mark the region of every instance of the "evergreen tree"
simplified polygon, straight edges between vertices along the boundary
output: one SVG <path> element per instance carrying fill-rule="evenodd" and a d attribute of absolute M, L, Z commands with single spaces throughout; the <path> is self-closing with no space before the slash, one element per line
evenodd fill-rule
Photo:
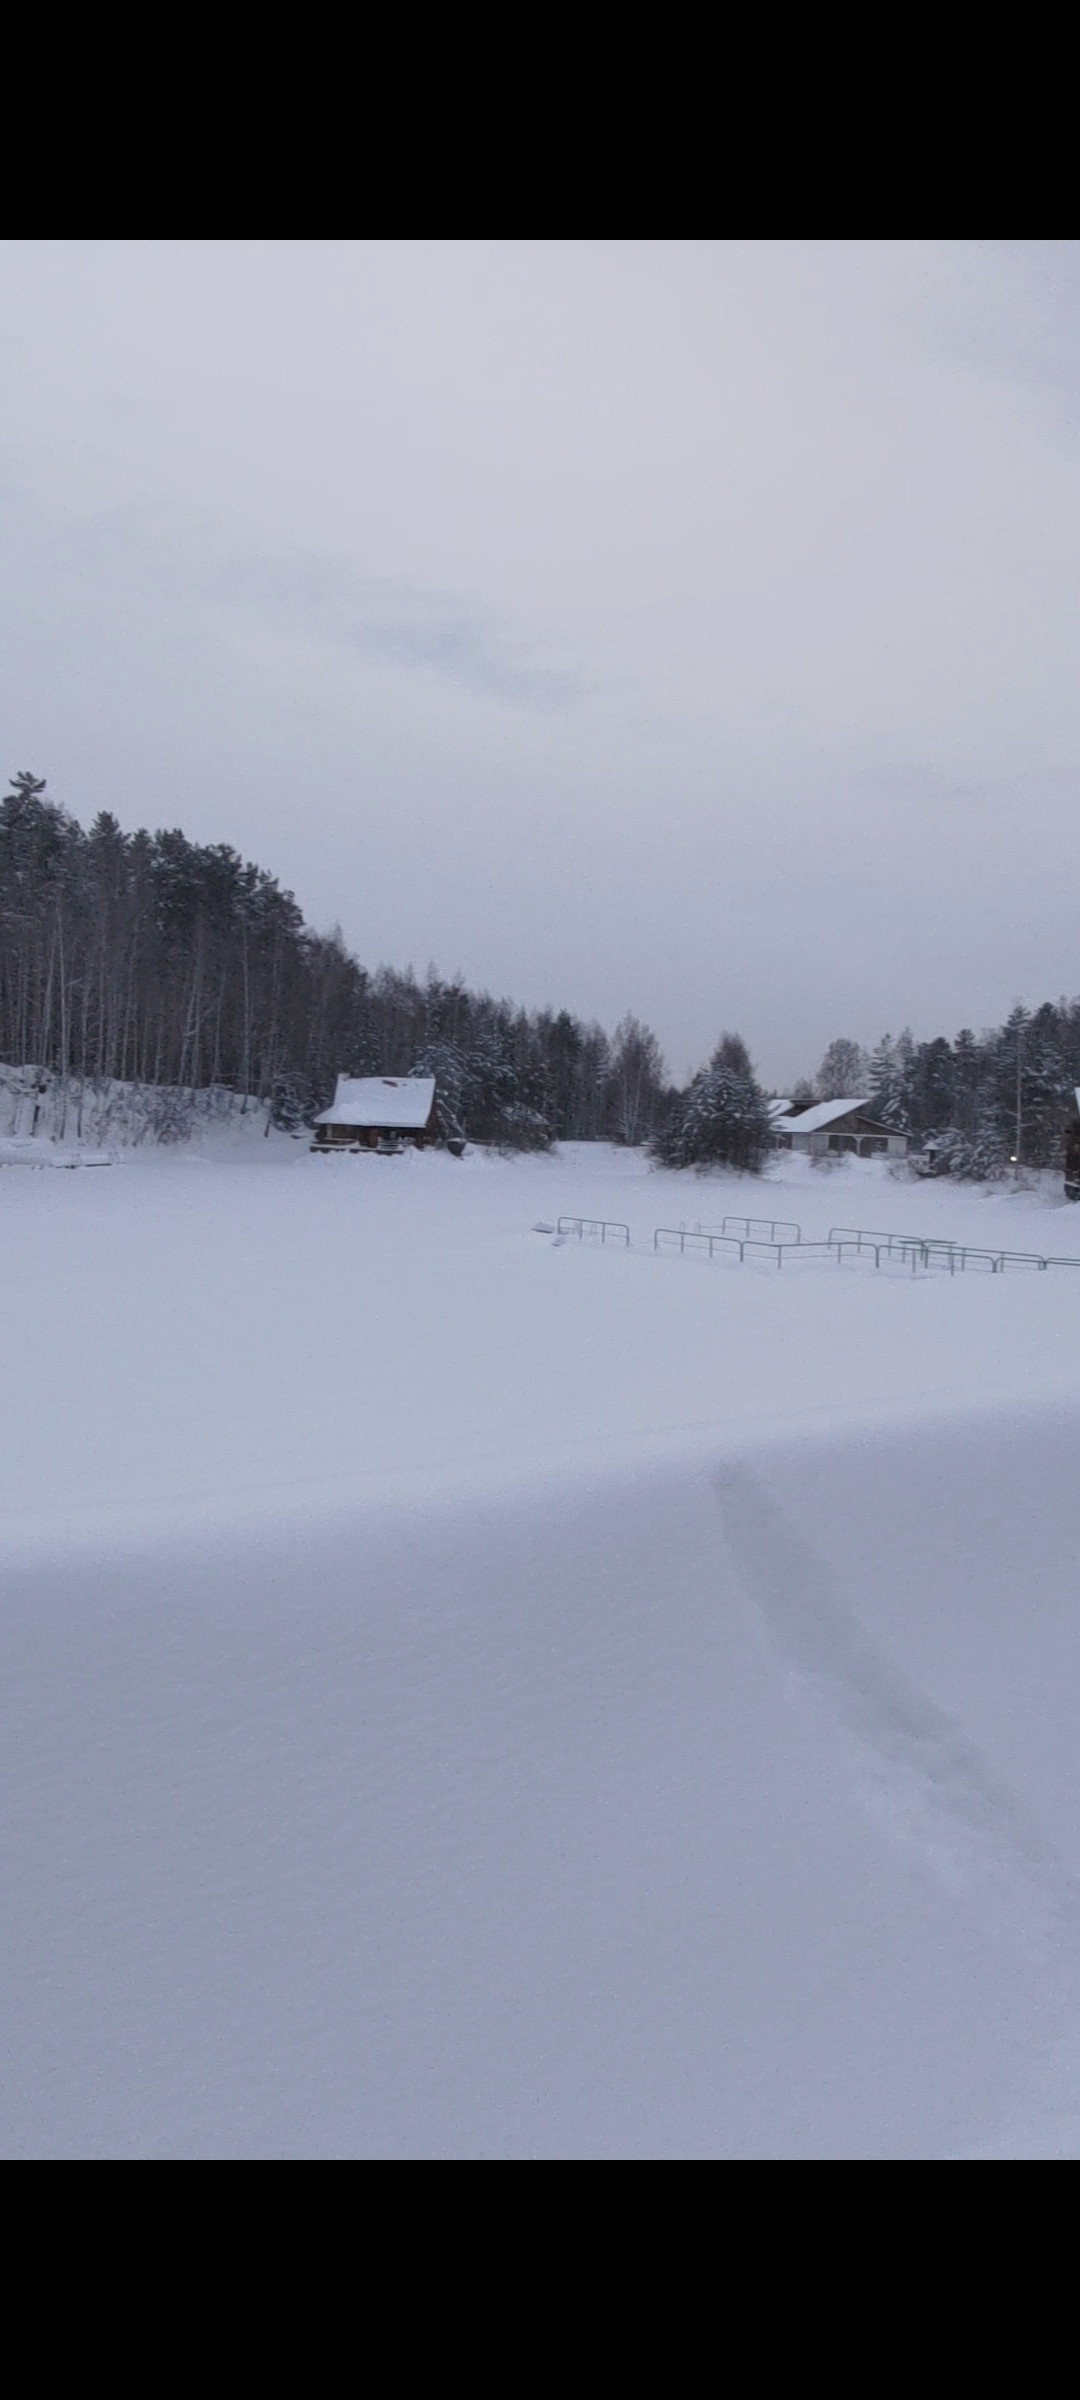
<path fill-rule="evenodd" d="M 771 1147 L 771 1122 L 765 1098 L 756 1080 L 746 1046 L 739 1036 L 725 1033 L 706 1068 L 694 1078 L 686 1093 L 676 1101 L 666 1122 L 657 1130 L 653 1154 L 669 1166 L 725 1166 L 753 1173 L 760 1172 Z"/>

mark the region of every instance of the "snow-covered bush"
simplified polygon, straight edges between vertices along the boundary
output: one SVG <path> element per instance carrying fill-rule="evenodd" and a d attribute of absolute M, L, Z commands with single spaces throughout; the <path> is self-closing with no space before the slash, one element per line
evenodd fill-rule
<path fill-rule="evenodd" d="M 999 1180 L 1005 1173 L 1009 1163 L 1009 1156 L 1003 1139 L 991 1126 L 969 1134 L 953 1126 L 927 1135 L 923 1149 L 910 1159 L 912 1173 L 921 1178 L 952 1176 L 960 1179 L 984 1181 Z"/>
<path fill-rule="evenodd" d="M 500 1111 L 496 1137 L 496 1147 L 503 1153 L 534 1152 L 552 1148 L 552 1135 L 550 1125 L 541 1113 L 522 1104 L 510 1104 Z"/>

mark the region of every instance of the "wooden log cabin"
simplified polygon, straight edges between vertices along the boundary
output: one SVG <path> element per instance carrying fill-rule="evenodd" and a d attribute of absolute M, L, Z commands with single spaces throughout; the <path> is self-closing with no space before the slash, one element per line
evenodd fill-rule
<path fill-rule="evenodd" d="M 311 1149 L 326 1156 L 336 1152 L 365 1150 L 389 1152 L 408 1146 L 423 1148 L 438 1137 L 434 1078 L 421 1077 L 338 1077 L 333 1105 L 316 1116 Z"/>

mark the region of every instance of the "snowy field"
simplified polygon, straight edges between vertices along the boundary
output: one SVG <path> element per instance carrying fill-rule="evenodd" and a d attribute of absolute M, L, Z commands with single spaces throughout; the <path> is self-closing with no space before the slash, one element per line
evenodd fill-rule
<path fill-rule="evenodd" d="M 761 1182 L 652 1172 L 638 1155 L 582 1146 L 543 1159 L 321 1158 L 246 1121 L 190 1147 L 61 1174 L 0 1165 L 4 1370 L 0 1391 L 5 1936 L 3 2146 L 6 2155 L 805 2156 L 1080 2155 L 1080 1271 L 913 1275 L 866 1261 L 738 1264 L 652 1253 L 655 1226 L 718 1226 L 727 1213 L 794 1219 L 809 1240 L 842 1223 L 1039 1253 L 1080 1252 L 1080 1216 L 1050 1179 L 1031 1191 L 910 1183 L 867 1161 L 822 1171 L 788 1157 Z M 552 1239 L 560 1212 L 626 1221 L 630 1249 Z"/>

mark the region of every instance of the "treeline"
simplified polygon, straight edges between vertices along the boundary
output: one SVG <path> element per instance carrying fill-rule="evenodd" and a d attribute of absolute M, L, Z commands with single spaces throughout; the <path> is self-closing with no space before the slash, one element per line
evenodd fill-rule
<path fill-rule="evenodd" d="M 340 934 L 318 935 L 307 927 L 293 894 L 226 844 L 194 845 L 180 830 L 126 833 L 106 810 L 85 831 L 32 774 L 20 773 L 0 802 L 0 1058 L 83 1084 L 120 1082 L 163 1092 L 223 1089 L 265 1101 L 275 1123 L 298 1126 L 331 1100 L 337 1073 L 435 1073 L 445 1133 L 520 1148 L 573 1138 L 647 1144 L 667 1164 L 760 1168 L 770 1148 L 768 1113 L 742 1040 L 728 1034 L 684 1092 L 672 1089 L 655 1035 L 630 1015 L 612 1036 L 565 1011 L 528 1011 L 435 974 L 366 969 L 349 953 Z M 1070 1094 L 1080 1082 L 1080 998 L 1015 1010 L 1000 1028 L 917 1043 L 907 1031 L 868 1052 L 846 1038 L 832 1043 L 815 1078 L 794 1087 L 792 1105 L 855 1096 L 933 1155 L 939 1171 L 993 1175 L 1013 1158 L 1034 1166 L 1059 1165 Z"/>
<path fill-rule="evenodd" d="M 869 1053 L 845 1038 L 831 1044 L 814 1081 L 795 1087 L 794 1106 L 834 1097 L 865 1096 L 870 1109 L 886 1123 L 911 1135 L 917 1148 L 931 1152 L 934 1170 L 981 1177 L 995 1175 L 1012 1161 L 1036 1167 L 1057 1167 L 1061 1162 L 1071 1096 L 1080 1083 L 1080 999 L 1065 999 L 1030 1010 L 1017 1004 L 1003 1026 L 978 1033 L 964 1028 L 951 1040 L 943 1036 L 917 1043 L 908 1031 L 885 1038 Z"/>
<path fill-rule="evenodd" d="M 268 1102 L 274 1122 L 299 1125 L 332 1099 L 336 1074 L 435 1072 L 446 1131 L 520 1148 L 556 1140 L 606 1138 L 633 1145 L 650 1139 L 671 1103 L 664 1061 L 650 1029 L 628 1016 L 612 1036 L 564 1011 L 527 1011 L 431 972 L 424 980 L 385 967 L 371 973 L 352 957 L 339 934 L 319 935 L 307 927 L 293 894 L 226 844 L 194 845 L 180 830 L 127 833 L 103 810 L 87 831 L 48 795 L 44 781 L 21 772 L 0 804 L 0 1058 L 80 1081 L 118 1080 L 150 1087 L 227 1088 Z"/>

